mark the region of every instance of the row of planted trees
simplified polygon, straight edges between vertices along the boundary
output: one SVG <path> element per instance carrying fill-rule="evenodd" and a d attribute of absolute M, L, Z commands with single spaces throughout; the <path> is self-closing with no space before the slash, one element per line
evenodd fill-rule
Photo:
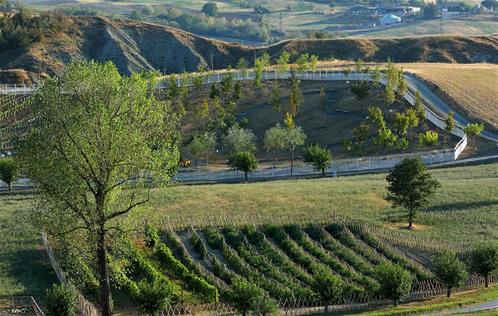
<path fill-rule="evenodd" d="M 226 149 L 228 157 L 227 163 L 232 167 L 245 173 L 246 181 L 248 172 L 254 171 L 257 167 L 257 160 L 255 155 L 256 147 L 256 138 L 253 132 L 247 129 L 242 128 L 238 125 L 234 125 L 228 129 L 227 133 L 222 137 L 222 146 Z M 296 125 L 293 117 L 288 113 L 282 124 L 278 123 L 265 132 L 264 141 L 264 146 L 267 151 L 272 153 L 273 165 L 278 161 L 277 154 L 282 151 L 288 151 L 290 155 L 291 173 L 291 177 L 293 174 L 295 155 L 296 149 L 304 145 L 306 140 L 306 136 L 302 128 Z M 216 150 L 217 140 L 215 132 L 205 132 L 201 134 L 195 135 L 187 147 L 190 152 L 196 157 L 203 158 L 208 162 L 210 157 Z M 325 169 L 330 163 L 332 158 L 330 150 L 318 145 L 311 145 L 305 149 L 304 161 L 314 164 L 316 169 L 320 171 L 325 175 Z"/>

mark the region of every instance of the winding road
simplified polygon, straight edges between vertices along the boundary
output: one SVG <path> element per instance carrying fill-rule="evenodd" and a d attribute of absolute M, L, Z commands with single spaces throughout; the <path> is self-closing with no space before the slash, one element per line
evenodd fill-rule
<path fill-rule="evenodd" d="M 455 120 L 460 127 L 464 126 L 471 122 L 465 117 L 458 113 L 456 113 L 454 109 L 432 91 L 421 79 L 417 78 L 413 73 L 405 72 L 405 78 L 409 87 L 413 91 L 419 91 L 419 92 L 426 103 L 434 110 L 445 116 L 451 112 L 455 112 Z M 481 136 L 486 139 L 498 142 L 498 135 L 485 130 L 481 135 Z"/>

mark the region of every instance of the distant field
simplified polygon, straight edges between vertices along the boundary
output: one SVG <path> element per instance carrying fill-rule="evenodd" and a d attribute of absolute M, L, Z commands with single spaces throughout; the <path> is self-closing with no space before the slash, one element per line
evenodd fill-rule
<path fill-rule="evenodd" d="M 388 203 L 383 200 L 386 185 L 385 174 L 363 176 L 343 177 L 337 179 L 284 181 L 231 185 L 180 186 L 165 190 L 155 190 L 152 195 L 150 219 L 162 220 L 168 217 L 182 217 L 184 221 L 193 223 L 205 219 L 208 224 L 211 218 L 225 217 L 228 222 L 239 221 L 248 223 L 268 221 L 275 218 L 290 222 L 298 218 L 308 221 L 313 221 L 315 217 L 331 217 L 334 212 L 339 216 L 364 220 L 376 226 L 390 228 L 400 233 L 426 238 L 432 242 L 444 242 L 448 241 L 466 244 L 484 240 L 498 240 L 498 197 L 495 192 L 498 185 L 498 164 L 482 166 L 464 167 L 431 171 L 441 181 L 442 186 L 427 211 L 420 212 L 416 222 L 420 226 L 420 230 L 408 232 L 398 229 L 406 224 L 401 211 L 391 209 Z"/>
<path fill-rule="evenodd" d="M 394 27 L 382 28 L 364 31 L 347 31 L 345 34 L 356 37 L 396 37 L 413 36 L 436 35 L 489 35 L 494 34 L 498 31 L 496 18 L 489 16 L 475 16 L 475 17 L 448 19 L 443 20 L 443 28 L 441 29 L 440 19 L 430 20 L 419 20 L 415 22 Z"/>
<path fill-rule="evenodd" d="M 435 85 L 452 99 L 454 104 L 458 110 L 464 113 L 472 119 L 479 121 L 483 121 L 489 126 L 497 130 L 498 128 L 498 65 L 482 64 L 463 65 L 461 64 L 404 64 L 404 68 L 417 74 Z"/>

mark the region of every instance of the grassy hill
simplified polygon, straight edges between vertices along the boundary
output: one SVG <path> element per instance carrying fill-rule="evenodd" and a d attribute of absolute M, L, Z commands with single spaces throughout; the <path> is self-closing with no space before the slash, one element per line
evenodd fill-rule
<path fill-rule="evenodd" d="M 322 59 L 362 60 L 376 62 L 384 62 L 389 58 L 397 62 L 443 62 L 460 63 L 483 62 L 498 63 L 498 45 L 494 37 L 461 37 L 457 36 L 381 39 L 296 40 L 281 42 L 268 47 L 258 48 L 208 39 L 169 27 L 135 21 L 88 17 L 68 17 L 64 22 L 65 27 L 56 33 L 41 38 L 23 47 L 8 47 L 0 52 L 0 69 L 19 69 L 17 78 L 10 73 L 0 74 L 0 79 L 20 83 L 39 79 L 40 75 L 60 73 L 71 59 L 89 59 L 114 62 L 122 73 L 144 70 L 157 70 L 161 72 L 174 73 L 197 70 L 200 65 L 218 68 L 225 68 L 229 65 L 235 65 L 242 56 L 251 62 L 255 56 L 267 51 L 275 58 L 285 49 L 293 54 L 293 60 L 302 53 L 306 52 L 317 55 Z"/>

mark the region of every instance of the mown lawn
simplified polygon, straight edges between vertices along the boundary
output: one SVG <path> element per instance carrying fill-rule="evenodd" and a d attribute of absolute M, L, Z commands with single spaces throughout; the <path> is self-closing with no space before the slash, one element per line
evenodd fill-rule
<path fill-rule="evenodd" d="M 45 291 L 56 279 L 47 256 L 42 246 L 41 237 L 40 233 L 29 225 L 29 221 L 27 212 L 31 206 L 32 199 L 32 195 L 10 195 L 0 194 L 0 296 L 9 296 L 26 295 L 33 296 L 39 301 L 44 297 Z"/>
<path fill-rule="evenodd" d="M 438 241 L 449 241 L 466 244 L 491 239 L 498 240 L 498 164 L 431 170 L 435 177 L 441 181 L 441 187 L 426 210 L 419 212 L 416 222 L 418 229 L 414 231 L 407 231 L 401 228 L 405 225 L 404 212 L 398 209 L 392 209 L 384 199 L 386 183 L 384 174 L 310 180 L 277 181 L 260 183 L 187 186 L 175 186 L 171 188 L 154 190 L 152 194 L 151 211 L 147 217 L 148 221 L 159 221 L 169 218 L 180 218 L 183 222 L 202 223 L 208 224 L 221 218 L 225 221 L 237 223 L 265 222 L 274 220 L 291 222 L 296 220 L 312 222 L 318 219 L 332 218 L 334 213 L 339 217 L 363 220 L 374 225 L 386 227 L 402 233 Z"/>

